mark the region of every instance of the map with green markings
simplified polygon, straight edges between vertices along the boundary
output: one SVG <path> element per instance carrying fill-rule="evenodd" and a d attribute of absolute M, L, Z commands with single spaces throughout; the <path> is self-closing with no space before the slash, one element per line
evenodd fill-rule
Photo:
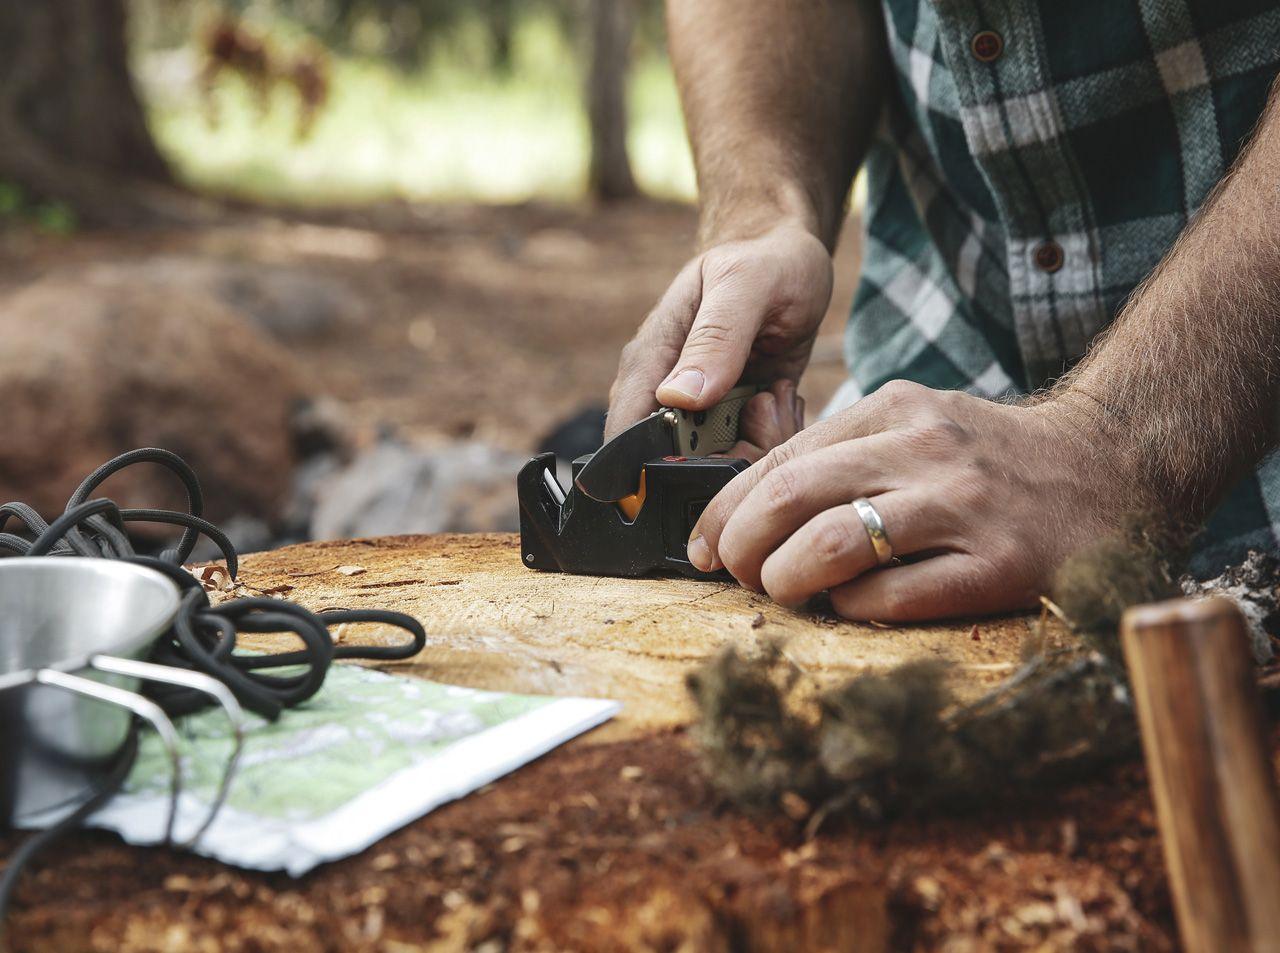
<path fill-rule="evenodd" d="M 250 714 L 246 740 L 224 805 L 195 850 L 235 865 L 257 869 L 282 869 L 298 875 L 320 863 L 354 853 L 442 803 L 467 794 L 615 715 L 620 705 L 608 700 L 525 696 L 468 689 L 339 664 L 329 671 L 324 688 L 308 703 L 287 711 L 273 724 Z M 198 829 L 214 801 L 233 747 L 230 724 L 220 709 L 210 709 L 175 721 L 180 740 L 183 791 L 175 832 L 180 842 Z M 137 761 L 122 793 L 89 821 L 92 825 L 114 829 L 133 844 L 161 841 L 167 816 L 170 779 L 169 760 L 156 733 L 145 732 Z"/>

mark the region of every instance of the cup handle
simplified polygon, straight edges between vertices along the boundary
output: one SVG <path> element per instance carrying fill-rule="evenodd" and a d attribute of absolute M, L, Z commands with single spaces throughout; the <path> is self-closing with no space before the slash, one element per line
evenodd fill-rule
<path fill-rule="evenodd" d="M 127 709 L 150 723 L 156 730 L 164 747 L 171 767 L 170 802 L 168 818 L 165 827 L 164 844 L 171 844 L 176 817 L 178 800 L 181 790 L 181 770 L 179 758 L 177 733 L 171 721 L 159 706 L 138 694 L 110 685 L 51 669 L 41 669 L 35 672 L 34 681 Z"/>
<path fill-rule="evenodd" d="M 216 797 L 205 819 L 190 837 L 175 843 L 177 847 L 192 849 L 212 824 L 225 802 L 241 756 L 245 736 L 246 720 L 242 707 L 231 691 L 223 682 L 202 673 L 153 663 L 102 655 L 96 655 L 89 660 L 89 665 L 98 671 L 189 688 L 210 696 L 219 704 L 231 725 L 234 740 L 232 752 L 227 761 Z"/>

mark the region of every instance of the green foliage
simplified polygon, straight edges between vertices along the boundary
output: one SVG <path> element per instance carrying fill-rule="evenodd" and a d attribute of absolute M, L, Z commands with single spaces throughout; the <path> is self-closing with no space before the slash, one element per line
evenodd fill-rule
<path fill-rule="evenodd" d="M 0 227 L 11 226 L 29 226 L 42 233 L 56 235 L 67 235 L 73 233 L 79 225 L 73 210 L 64 203 L 56 201 L 33 201 L 18 184 L 0 179 Z"/>
<path fill-rule="evenodd" d="M 22 210 L 24 205 L 24 195 L 22 190 L 17 184 L 0 179 L 0 219 L 10 219 L 17 216 Z"/>
<path fill-rule="evenodd" d="M 78 225 L 77 217 L 71 207 L 61 202 L 47 202 L 36 205 L 32 211 L 32 219 L 37 229 L 48 234 L 63 235 L 68 235 L 74 232 Z"/>
<path fill-rule="evenodd" d="M 575 53 L 552 16 L 528 14 L 520 17 L 513 39 L 511 72 L 495 72 L 484 65 L 484 32 L 475 22 L 459 21 L 446 44 L 422 68 L 409 72 L 377 57 L 335 54 L 331 60 L 332 92 L 309 137 L 299 142 L 296 135 L 297 105 L 284 89 L 274 93 L 264 116 L 252 89 L 232 74 L 221 76 L 213 92 L 214 124 L 195 79 L 199 55 L 194 48 L 138 54 L 137 76 L 156 139 L 182 179 L 198 188 L 259 200 L 309 203 L 356 202 L 394 198 L 521 201 L 536 197 L 575 199 L 584 192 L 590 140 L 581 100 L 581 78 Z M 632 76 L 629 145 L 637 179 L 648 194 L 685 199 L 694 195 L 694 178 L 673 79 L 666 61 L 653 54 L 636 62 Z M 283 32 L 277 42 L 291 42 Z"/>
<path fill-rule="evenodd" d="M 562 41 L 574 46 L 591 0 L 130 0 L 138 35 L 152 40 L 162 37 L 172 44 L 176 23 L 184 23 L 188 31 L 223 10 L 276 32 L 309 34 L 322 42 L 327 48 L 344 55 L 382 59 L 407 72 L 414 72 L 438 56 L 455 52 L 459 37 L 466 34 L 471 45 L 468 51 L 472 67 L 502 73 L 510 70 L 512 37 L 529 19 L 551 22 Z M 663 0 L 633 0 L 638 51 L 647 54 L 662 50 L 663 42 Z"/>

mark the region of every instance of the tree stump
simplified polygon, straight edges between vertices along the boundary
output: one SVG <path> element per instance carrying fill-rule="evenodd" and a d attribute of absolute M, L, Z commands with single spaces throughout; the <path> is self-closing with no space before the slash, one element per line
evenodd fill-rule
<path fill-rule="evenodd" d="M 537 572 L 522 566 L 517 538 L 504 534 L 474 534 L 313 543 L 244 557 L 242 575 L 248 589 L 278 593 L 314 609 L 382 607 L 419 617 L 429 633 L 425 651 L 405 668 L 426 678 L 485 689 L 565 696 L 609 697 L 624 702 L 622 715 L 592 739 L 612 739 L 684 725 L 695 713 L 682 681 L 693 667 L 732 643 L 749 650 L 767 638 L 784 640 L 788 657 L 818 682 L 833 682 L 921 657 L 947 657 L 962 667 L 964 684 L 975 694 L 1004 677 L 1016 666 L 1029 621 L 1023 617 L 986 621 L 979 626 L 946 624 L 903 628 L 850 623 L 834 617 L 789 611 L 733 582 L 699 582 L 677 578 L 620 579 Z"/>

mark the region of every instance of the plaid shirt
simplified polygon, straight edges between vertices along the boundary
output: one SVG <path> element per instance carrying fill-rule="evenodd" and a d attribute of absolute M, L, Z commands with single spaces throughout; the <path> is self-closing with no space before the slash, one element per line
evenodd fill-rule
<path fill-rule="evenodd" d="M 894 377 L 995 398 L 1034 390 L 1063 373 L 1112 319 L 1134 287 L 1153 269 L 1232 162 L 1263 110 L 1270 85 L 1280 70 L 1280 3 L 1250 0 L 884 0 L 888 42 L 896 79 L 879 133 L 866 158 L 867 191 L 863 271 L 847 331 L 846 348 L 851 377 L 832 405 L 845 406 Z M 1203 574 L 1242 557 L 1248 547 L 1280 549 L 1280 461 L 1270 458 L 1223 501 L 1200 541 L 1193 569 Z"/>

